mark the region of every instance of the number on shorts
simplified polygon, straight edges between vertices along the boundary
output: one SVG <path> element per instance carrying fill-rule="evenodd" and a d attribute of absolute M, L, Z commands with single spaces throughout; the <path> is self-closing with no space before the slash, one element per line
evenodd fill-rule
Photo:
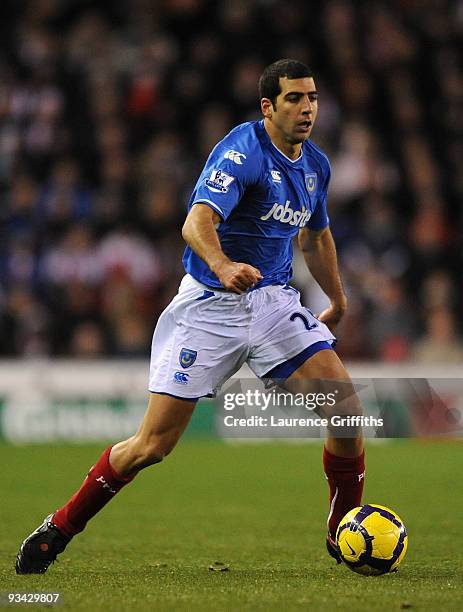
<path fill-rule="evenodd" d="M 306 330 L 309 331 L 317 327 L 317 323 L 310 324 L 307 318 L 302 313 L 296 312 L 291 315 L 290 318 L 291 321 L 295 321 L 297 319 L 301 319 L 304 325 Z"/>

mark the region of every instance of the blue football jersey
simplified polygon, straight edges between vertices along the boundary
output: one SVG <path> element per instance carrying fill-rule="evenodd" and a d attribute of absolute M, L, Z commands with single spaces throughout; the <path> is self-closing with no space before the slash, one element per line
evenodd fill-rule
<path fill-rule="evenodd" d="M 254 288 L 275 284 L 286 284 L 292 276 L 293 238 L 301 228 L 307 227 L 313 230 L 321 230 L 329 224 L 326 206 L 327 190 L 330 177 L 330 168 L 328 157 L 308 139 L 303 143 L 300 157 L 293 162 L 271 143 L 262 120 L 240 124 L 214 147 L 198 180 L 189 201 L 188 210 L 197 203 L 204 203 L 217 212 L 221 219 L 217 231 L 223 252 L 233 261 L 250 264 L 260 270 L 263 278 Z M 188 245 L 184 251 L 183 261 L 186 271 L 200 282 L 214 288 L 223 288 L 220 282 L 203 260 Z"/>

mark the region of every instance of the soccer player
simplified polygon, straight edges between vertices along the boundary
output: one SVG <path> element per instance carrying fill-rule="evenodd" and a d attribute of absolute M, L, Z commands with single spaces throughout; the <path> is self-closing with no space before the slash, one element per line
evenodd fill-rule
<path fill-rule="evenodd" d="M 175 298 L 160 316 L 153 337 L 147 411 L 138 431 L 132 437 L 107 448 L 89 472 L 79 490 L 22 543 L 15 566 L 18 574 L 44 573 L 75 535 L 83 531 L 88 521 L 143 469 L 159 462 L 170 453 L 188 424 L 198 398 L 211 395 L 246 362 L 260 379 L 277 380 L 290 391 L 305 391 L 308 380 L 350 380 L 333 347 L 333 331 L 346 309 L 346 300 L 339 274 L 335 248 L 329 225 L 326 204 L 330 167 L 326 155 L 309 140 L 317 115 L 317 92 L 311 69 L 296 60 L 279 60 L 266 68 L 258 81 L 263 119 L 238 125 L 212 151 L 192 193 L 182 234 L 187 244 L 183 259 L 186 272 Z M 323 452 L 323 464 L 329 487 L 330 504 L 327 541 L 328 552 L 339 560 L 334 538 L 338 523 L 347 511 L 360 505 L 364 479 L 364 451 L 360 430 L 351 437 L 338 437 L 330 430 Z M 329 299 L 331 305 L 316 318 L 300 302 L 299 293 L 288 284 L 292 274 L 292 240 L 296 234 L 308 268 Z M 358 399 L 352 393 L 348 400 L 354 413 L 359 413 Z"/>

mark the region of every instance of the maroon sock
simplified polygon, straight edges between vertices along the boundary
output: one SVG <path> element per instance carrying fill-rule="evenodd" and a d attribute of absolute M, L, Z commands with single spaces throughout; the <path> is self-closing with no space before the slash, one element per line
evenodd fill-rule
<path fill-rule="evenodd" d="M 109 457 L 112 446 L 109 446 L 103 453 L 97 462 L 90 470 L 80 488 L 65 505 L 56 511 L 53 517 L 53 522 L 66 536 L 71 537 L 84 530 L 86 523 L 108 503 L 120 489 L 130 482 L 136 476 L 124 477 L 117 474 L 109 463 Z"/>
<path fill-rule="evenodd" d="M 365 470 L 364 457 L 364 452 L 357 457 L 351 458 L 340 457 L 332 454 L 324 447 L 323 456 L 323 461 L 324 469 L 329 486 L 329 491 L 330 511 L 327 522 L 329 533 L 334 538 L 339 523 L 346 513 L 353 508 L 361 505 L 361 500 L 363 491 Z"/>

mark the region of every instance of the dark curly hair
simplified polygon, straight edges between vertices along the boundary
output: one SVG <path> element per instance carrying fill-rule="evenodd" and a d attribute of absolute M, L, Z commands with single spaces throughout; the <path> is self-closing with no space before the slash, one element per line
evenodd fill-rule
<path fill-rule="evenodd" d="M 289 79 L 309 78 L 313 76 L 311 69 L 303 63 L 297 60 L 289 59 L 281 59 L 267 66 L 260 77 L 258 86 L 260 99 L 267 98 L 271 100 L 273 107 L 275 107 L 275 102 L 276 98 L 281 91 L 279 82 L 279 78 L 286 77 Z"/>

